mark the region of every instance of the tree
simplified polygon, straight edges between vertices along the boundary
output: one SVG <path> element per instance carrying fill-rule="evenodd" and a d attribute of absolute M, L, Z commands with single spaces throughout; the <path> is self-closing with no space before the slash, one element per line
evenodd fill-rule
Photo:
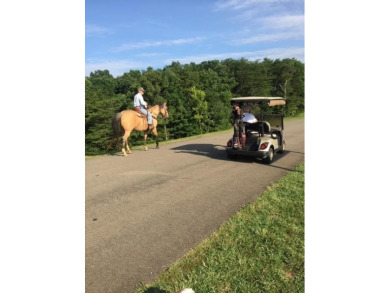
<path fill-rule="evenodd" d="M 157 100 L 160 99 L 161 101 L 162 93 L 162 81 L 163 75 L 162 70 L 153 70 L 150 66 L 145 73 L 144 71 L 140 80 L 140 86 L 144 87 L 146 91 L 145 94 L 145 99 L 150 105 L 154 105 L 158 103 Z"/>
<path fill-rule="evenodd" d="M 111 121 L 113 115 L 126 107 L 126 96 L 122 94 L 115 95 L 115 90 L 116 80 L 109 74 L 108 69 L 104 71 L 95 71 L 90 77 L 85 79 L 85 150 L 86 154 L 97 154 L 104 153 L 112 138 Z"/>
<path fill-rule="evenodd" d="M 267 59 L 252 61 L 243 58 L 238 60 L 230 59 L 205 61 L 199 64 L 192 63 L 183 65 L 178 62 L 173 62 L 162 69 L 154 70 L 151 66 L 145 71 L 131 70 L 116 78 L 111 75 L 108 70 L 97 70 L 85 78 L 85 148 L 87 154 L 105 153 L 112 137 L 111 120 L 114 114 L 125 109 L 131 109 L 133 105 L 133 98 L 140 86 L 146 89 L 145 98 L 150 105 L 161 104 L 166 101 L 169 108 L 169 119 L 159 121 L 159 131 L 165 139 L 179 138 L 212 131 L 227 129 L 231 127 L 229 122 L 230 104 L 230 99 L 235 96 L 282 96 L 286 98 L 286 107 L 281 107 L 286 115 L 292 116 L 304 111 L 304 64 L 296 59 L 271 60 Z M 141 144 L 141 134 L 133 132 L 131 137 L 135 144 Z M 275 111 L 275 107 L 269 111 Z"/>
<path fill-rule="evenodd" d="M 203 134 L 202 128 L 204 127 L 206 123 L 207 117 L 208 104 L 205 98 L 206 95 L 204 91 L 196 89 L 196 87 L 191 87 L 190 91 L 190 95 L 192 99 L 192 109 L 194 112 L 194 118 L 197 122 L 199 126 L 200 134 Z"/>
<path fill-rule="evenodd" d="M 98 70 L 90 73 L 89 82 L 90 80 L 95 90 L 99 95 L 104 96 L 111 96 L 115 94 L 116 84 L 117 86 L 116 80 L 109 72 L 108 70 Z"/>
<path fill-rule="evenodd" d="M 304 75 L 304 71 L 302 66 L 300 66 L 302 63 L 294 59 L 286 59 L 280 60 L 276 59 L 274 63 L 273 70 L 275 76 L 274 81 L 275 90 L 274 94 L 277 96 L 283 96 L 286 101 L 286 106 L 285 110 L 287 116 L 293 116 L 297 114 L 298 110 L 298 105 L 303 110 L 304 91 L 303 82 Z"/>

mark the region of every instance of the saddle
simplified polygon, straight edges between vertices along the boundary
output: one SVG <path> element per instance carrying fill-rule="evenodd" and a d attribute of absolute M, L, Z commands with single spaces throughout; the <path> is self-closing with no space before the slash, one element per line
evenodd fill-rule
<path fill-rule="evenodd" d="M 147 118 L 147 116 L 141 112 L 139 108 L 135 107 L 132 109 L 132 110 L 136 112 L 138 115 L 138 117 L 145 118 Z"/>

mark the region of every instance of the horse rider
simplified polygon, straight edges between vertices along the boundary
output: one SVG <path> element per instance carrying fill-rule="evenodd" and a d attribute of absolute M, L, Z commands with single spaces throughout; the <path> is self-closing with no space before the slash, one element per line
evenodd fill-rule
<path fill-rule="evenodd" d="M 153 118 L 150 112 L 148 111 L 147 110 L 147 103 L 144 101 L 143 96 L 143 95 L 145 91 L 141 86 L 138 90 L 138 92 L 134 97 L 134 107 L 138 108 L 143 114 L 147 116 L 148 124 L 148 129 L 150 130 L 154 129 L 153 123 L 152 120 Z"/>
<path fill-rule="evenodd" d="M 232 107 L 233 108 L 231 114 L 231 120 L 234 127 L 233 143 L 233 147 L 235 148 L 239 148 L 243 146 L 244 143 L 245 145 L 245 140 L 241 141 L 241 144 L 240 141 L 241 136 L 245 136 L 244 130 L 243 129 L 243 125 L 242 118 L 245 116 L 242 109 L 241 109 L 239 104 L 235 103 Z"/>

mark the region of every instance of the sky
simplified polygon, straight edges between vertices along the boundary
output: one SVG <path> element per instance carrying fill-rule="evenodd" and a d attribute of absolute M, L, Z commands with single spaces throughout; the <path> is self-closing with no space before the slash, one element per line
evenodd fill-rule
<path fill-rule="evenodd" d="M 175 61 L 185 64 L 193 62 L 198 63 L 209 60 L 223 60 L 229 58 L 237 59 L 244 58 L 251 60 L 294 58 L 304 62 L 304 0 L 298 0 L 176 0 L 129 0 L 97 1 L 85 0 L 85 75 L 89 76 L 92 71 L 108 69 L 113 76 L 119 76 L 131 70 L 145 70 L 149 67 L 156 69 L 163 68 Z"/>

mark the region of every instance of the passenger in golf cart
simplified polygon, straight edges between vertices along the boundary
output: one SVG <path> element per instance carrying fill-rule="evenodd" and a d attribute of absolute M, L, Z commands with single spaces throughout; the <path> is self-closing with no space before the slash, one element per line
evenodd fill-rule
<path fill-rule="evenodd" d="M 245 137 L 245 132 L 243 123 L 243 119 L 245 115 L 243 111 L 238 103 L 234 103 L 232 106 L 231 119 L 233 126 L 234 130 L 233 137 L 233 142 L 234 148 L 242 148 L 243 145 L 245 145 L 245 138 L 242 137 L 243 133 Z"/>
<path fill-rule="evenodd" d="M 241 107 L 239 103 L 235 103 L 232 105 L 231 120 L 234 129 L 233 138 L 233 146 L 234 148 L 238 148 L 240 149 L 245 146 L 247 133 L 246 135 L 246 129 L 247 124 L 257 123 L 258 121 L 254 115 L 250 113 L 246 112 L 242 112 L 244 111 Z"/>

